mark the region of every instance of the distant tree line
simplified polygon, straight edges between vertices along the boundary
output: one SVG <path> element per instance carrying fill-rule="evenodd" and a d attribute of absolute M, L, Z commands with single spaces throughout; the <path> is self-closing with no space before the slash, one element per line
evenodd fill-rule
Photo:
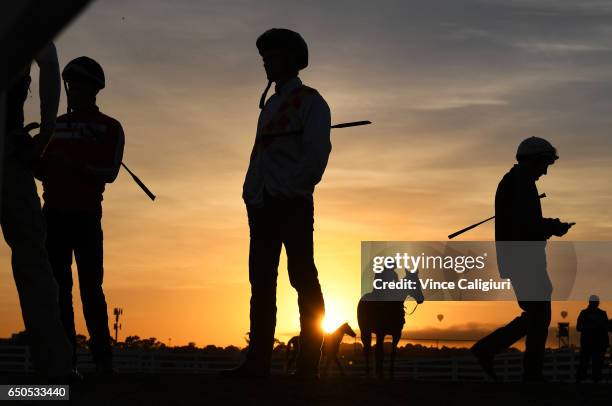
<path fill-rule="evenodd" d="M 249 333 L 245 333 L 246 347 L 242 348 L 232 345 L 225 347 L 210 345 L 198 347 L 195 342 L 190 342 L 186 345 L 180 346 L 169 346 L 159 341 L 155 337 L 141 338 L 137 335 L 125 337 L 125 341 L 113 342 L 114 348 L 122 350 L 143 350 L 148 351 L 167 350 L 179 352 L 201 352 L 208 355 L 231 356 L 237 356 L 245 351 L 249 343 Z M 409 343 L 397 349 L 399 358 L 407 357 L 422 358 L 446 358 L 467 355 L 470 351 L 466 348 L 460 348 L 443 346 L 439 348 Z M 356 359 L 362 356 L 362 346 L 360 342 L 350 343 L 345 342 L 340 345 L 339 356 Z M 28 345 L 27 335 L 25 331 L 13 334 L 9 339 L 0 339 L 0 344 L 17 345 Z M 274 338 L 274 355 L 279 356 L 286 351 L 286 343 Z M 81 334 L 77 334 L 77 346 L 84 349 L 88 349 L 88 338 Z M 390 342 L 385 342 L 385 351 L 390 351 Z M 514 348 L 509 351 L 519 351 Z"/>

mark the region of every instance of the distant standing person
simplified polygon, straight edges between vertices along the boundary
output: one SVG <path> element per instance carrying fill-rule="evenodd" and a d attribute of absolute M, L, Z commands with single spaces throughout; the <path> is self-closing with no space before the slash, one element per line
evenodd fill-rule
<path fill-rule="evenodd" d="M 313 191 L 323 176 L 331 149 L 330 136 L 330 109 L 321 95 L 314 89 L 303 85 L 297 73 L 308 65 L 308 49 L 304 40 L 298 33 L 285 29 L 271 29 L 262 34 L 256 42 L 269 82 L 260 102 L 261 111 L 258 122 L 257 132 L 243 189 L 243 198 L 246 204 L 250 231 L 249 277 L 251 285 L 250 331 L 251 339 L 245 362 L 232 373 L 237 376 L 260 377 L 269 375 L 276 319 L 276 286 L 280 254 L 283 244 L 286 251 L 290 283 L 297 291 L 300 316 L 300 349 L 296 363 L 296 376 L 307 379 L 317 378 L 323 338 L 321 323 L 324 313 L 324 302 L 313 255 Z M 275 93 L 266 103 L 265 96 L 272 82 L 275 82 Z"/>
<path fill-rule="evenodd" d="M 71 347 L 62 326 L 58 304 L 58 290 L 45 247 L 45 230 L 40 201 L 32 172 L 32 165 L 40 155 L 52 136 L 55 128 L 60 95 L 59 65 L 55 46 L 51 42 L 34 59 L 39 68 L 39 84 L 41 121 L 39 134 L 32 139 L 24 129 L 24 108 L 31 80 L 29 63 L 13 82 L 6 93 L 5 126 L 4 152 L 1 213 L 1 224 L 4 237 L 12 251 L 11 262 L 25 326 L 31 346 L 35 367 L 41 375 L 62 380 L 71 376 Z"/>
<path fill-rule="evenodd" d="M 96 102 L 96 94 L 105 87 L 105 77 L 101 66 L 91 58 L 79 57 L 68 63 L 62 73 L 68 97 L 68 113 L 58 117 L 56 133 L 49 144 L 39 166 L 37 176 L 42 180 L 44 205 L 43 211 L 47 224 L 47 248 L 54 274 L 59 286 L 59 301 L 64 327 L 75 348 L 72 362 L 76 365 L 76 336 L 72 298 L 73 285 L 71 268 L 73 252 L 76 260 L 83 310 L 91 341 L 90 347 L 98 372 L 103 374 L 112 373 L 112 361 L 111 340 L 108 324 L 107 306 L 102 286 L 103 280 L 103 234 L 101 225 L 103 193 L 106 184 L 114 181 L 118 173 L 122 159 L 124 144 L 124 134 L 121 124 L 116 120 L 100 112 Z"/>
<path fill-rule="evenodd" d="M 535 183 L 558 158 L 556 149 L 546 140 L 536 137 L 530 137 L 520 143 L 516 156 L 517 162 L 498 184 L 495 200 L 495 234 L 498 264 L 501 276 L 510 279 L 521 309 L 523 313 L 508 324 L 480 340 L 471 349 L 483 368 L 491 378 L 495 379 L 494 364 L 494 356 L 509 347 L 521 338 L 526 336 L 526 346 L 523 363 L 523 382 L 543 382 L 544 378 L 542 372 L 545 347 L 551 316 L 551 297 L 553 289 L 547 270 L 546 259 L 546 240 L 553 236 L 564 236 L 573 224 L 554 219 L 543 217 L 539 194 Z"/>
<path fill-rule="evenodd" d="M 604 361 L 605 354 L 609 345 L 609 320 L 606 312 L 599 308 L 599 297 L 593 294 L 589 299 L 588 307 L 580 312 L 576 327 L 577 331 L 581 333 L 580 344 L 580 361 L 576 379 L 578 383 L 586 378 L 589 362 L 592 362 L 592 381 L 599 382 L 602 377 L 602 368 Z"/>

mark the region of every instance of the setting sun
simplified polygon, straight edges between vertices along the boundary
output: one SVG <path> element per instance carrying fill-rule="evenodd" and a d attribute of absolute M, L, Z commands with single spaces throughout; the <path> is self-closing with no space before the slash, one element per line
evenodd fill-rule
<path fill-rule="evenodd" d="M 335 292 L 329 292 L 327 296 L 325 296 L 325 315 L 323 320 L 321 323 L 322 328 L 325 333 L 329 333 L 334 331 L 344 323 L 348 322 L 352 327 L 356 327 L 355 313 L 355 304 L 349 299 L 333 293 Z"/>
<path fill-rule="evenodd" d="M 341 323 L 335 318 L 331 318 L 327 316 L 323 319 L 323 320 L 321 324 L 322 328 L 323 329 L 325 333 L 330 333 L 334 331 Z"/>
<path fill-rule="evenodd" d="M 322 327 L 325 333 L 331 333 L 344 323 L 345 321 L 341 316 L 332 312 L 328 312 L 330 313 L 326 313 L 325 317 L 322 322 Z"/>

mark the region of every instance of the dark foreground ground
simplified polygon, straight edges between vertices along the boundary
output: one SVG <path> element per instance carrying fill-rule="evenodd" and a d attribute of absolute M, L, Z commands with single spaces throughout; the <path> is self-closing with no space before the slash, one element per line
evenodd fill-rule
<path fill-rule="evenodd" d="M 253 382 L 238 380 L 229 380 L 215 376 L 190 374 L 184 375 L 123 374 L 104 380 L 89 378 L 71 390 L 72 405 L 243 405 L 411 405 L 468 405 L 472 406 L 533 405 L 612 405 L 612 384 L 577 384 L 571 383 L 534 384 L 456 383 L 366 379 L 362 377 L 335 377 L 308 384 L 294 381 L 291 377 L 283 376 L 273 377 L 268 380 Z"/>

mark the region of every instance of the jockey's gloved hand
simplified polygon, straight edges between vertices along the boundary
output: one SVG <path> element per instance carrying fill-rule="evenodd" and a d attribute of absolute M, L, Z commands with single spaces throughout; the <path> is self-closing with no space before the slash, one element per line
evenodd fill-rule
<path fill-rule="evenodd" d="M 552 235 L 554 235 L 560 237 L 566 234 L 569 230 L 574 224 L 575 223 L 562 222 L 557 218 L 553 219 L 552 219 L 551 223 L 552 231 L 551 229 Z"/>

